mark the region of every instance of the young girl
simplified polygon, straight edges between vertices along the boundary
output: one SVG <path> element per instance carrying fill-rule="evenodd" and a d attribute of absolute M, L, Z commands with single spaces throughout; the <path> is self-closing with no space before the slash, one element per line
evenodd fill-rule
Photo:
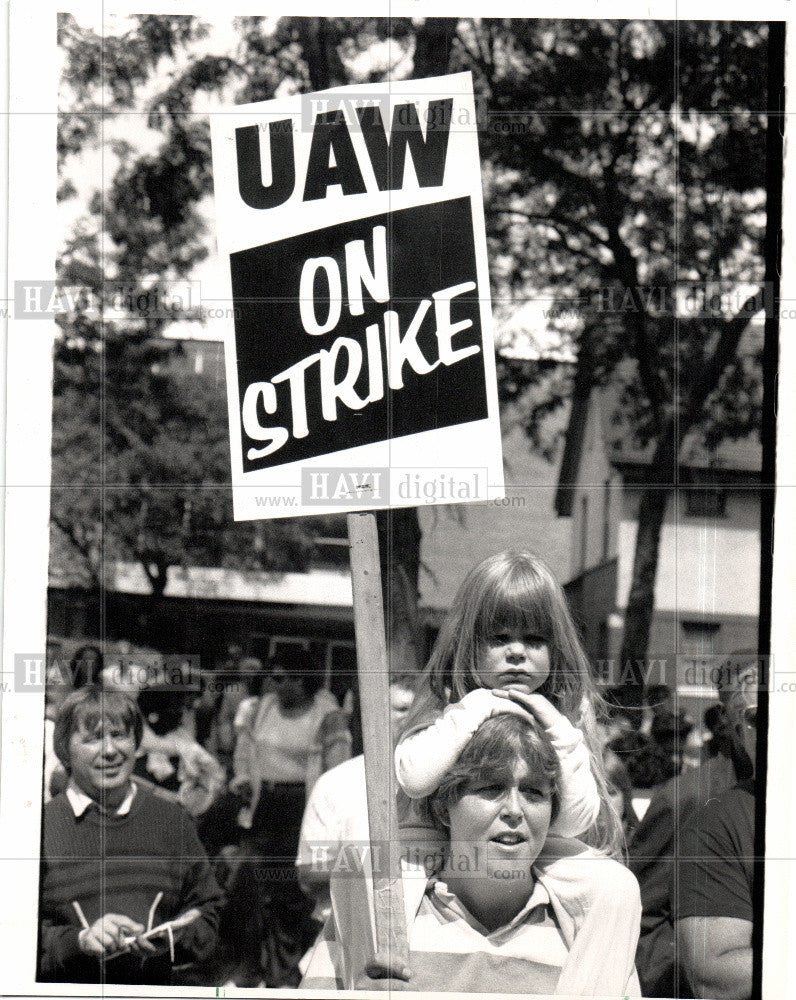
<path fill-rule="evenodd" d="M 600 701 L 562 589 L 545 562 L 530 553 L 509 551 L 487 558 L 470 572 L 460 588 L 439 635 L 395 755 L 398 784 L 409 799 L 418 800 L 432 794 L 483 721 L 502 712 L 534 716 L 549 736 L 560 760 L 559 811 L 549 833 L 565 838 L 586 835 L 590 842 L 611 854 L 621 853 L 622 836 L 619 819 L 609 799 L 596 727 L 596 707 Z M 409 810 L 404 802 L 401 809 L 403 826 L 429 826 L 420 809 Z"/>

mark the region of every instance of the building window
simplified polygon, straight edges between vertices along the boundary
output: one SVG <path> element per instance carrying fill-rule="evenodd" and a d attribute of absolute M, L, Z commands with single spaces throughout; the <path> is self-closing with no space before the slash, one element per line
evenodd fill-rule
<path fill-rule="evenodd" d="M 686 491 L 686 498 L 685 511 L 687 516 L 707 518 L 722 518 L 726 516 L 726 494 L 723 490 L 702 488 L 694 489 L 689 487 Z"/>
<path fill-rule="evenodd" d="M 677 675 L 678 688 L 698 689 L 713 688 L 711 680 L 714 675 L 715 655 L 719 647 L 718 639 L 720 627 L 718 622 L 681 622 L 681 636 Z"/>

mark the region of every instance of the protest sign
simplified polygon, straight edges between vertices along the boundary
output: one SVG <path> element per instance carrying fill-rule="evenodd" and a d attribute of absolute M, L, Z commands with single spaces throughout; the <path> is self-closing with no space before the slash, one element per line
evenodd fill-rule
<path fill-rule="evenodd" d="M 344 88 L 238 107 L 212 117 L 213 162 L 220 257 L 228 282 L 235 320 L 225 343 L 235 519 L 241 520 L 436 503 L 464 502 L 502 496 L 502 466 L 476 117 L 470 73 L 430 79 Z"/>

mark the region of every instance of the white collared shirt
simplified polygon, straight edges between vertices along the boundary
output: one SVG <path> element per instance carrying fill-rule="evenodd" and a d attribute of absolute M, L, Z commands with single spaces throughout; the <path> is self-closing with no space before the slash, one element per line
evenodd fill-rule
<path fill-rule="evenodd" d="M 478 921 L 442 880 L 430 881 L 409 932 L 412 972 L 425 991 L 480 992 L 553 996 L 569 950 L 554 914 L 549 894 L 540 881 L 535 881 L 525 905 L 507 924 L 491 932 Z"/>
<path fill-rule="evenodd" d="M 93 799 L 78 787 L 71 778 L 66 790 L 66 795 L 74 814 L 77 819 L 92 805 L 98 806 L 102 812 L 117 816 L 123 816 L 129 813 L 137 791 L 137 785 L 131 781 L 129 791 L 116 810 L 103 809 L 100 803 Z"/>
<path fill-rule="evenodd" d="M 506 924 L 490 932 L 473 916 L 459 898 L 452 892 L 440 877 L 429 879 L 429 890 L 437 902 L 437 908 L 446 908 L 473 927 L 490 940 L 497 940 L 505 936 L 528 918 L 529 914 L 538 907 L 550 907 L 551 900 L 547 890 L 534 874 L 534 885 L 527 901 L 517 914 Z"/>

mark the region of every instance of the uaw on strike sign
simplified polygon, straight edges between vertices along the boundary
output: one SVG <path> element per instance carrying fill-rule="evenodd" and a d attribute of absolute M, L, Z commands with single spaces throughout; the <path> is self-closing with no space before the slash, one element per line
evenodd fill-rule
<path fill-rule="evenodd" d="M 234 324 L 225 345 L 235 519 L 240 520 L 432 503 L 454 503 L 502 496 L 502 465 L 476 120 L 470 74 L 346 88 L 237 107 L 212 115 L 212 141 L 219 248 L 233 306 Z"/>

